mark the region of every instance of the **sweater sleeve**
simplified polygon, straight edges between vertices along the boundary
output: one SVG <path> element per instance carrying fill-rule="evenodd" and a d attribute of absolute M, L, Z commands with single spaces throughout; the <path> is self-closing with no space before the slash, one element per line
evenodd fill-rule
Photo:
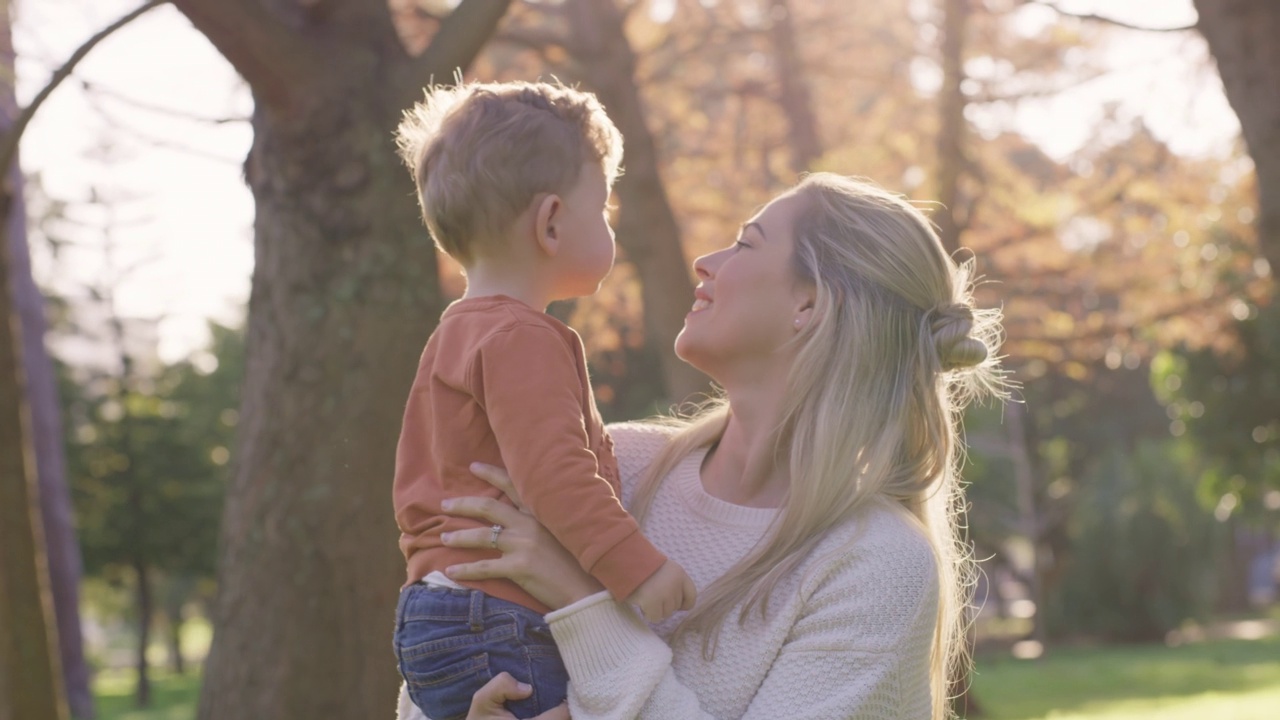
<path fill-rule="evenodd" d="M 472 385 L 496 437 L 504 464 L 524 503 L 534 515 L 578 561 L 582 568 L 601 582 L 616 598 L 625 599 L 667 560 L 645 537 L 600 471 L 599 460 L 591 450 L 583 411 L 587 400 L 574 348 L 551 329 L 526 323 L 496 334 L 482 345 L 470 371 Z"/>
<path fill-rule="evenodd" d="M 931 714 L 929 660 L 935 624 L 938 593 L 931 552 L 904 565 L 892 565 L 874 557 L 875 551 L 836 565 L 813 589 L 742 719 L 817 718 L 853 720 L 928 720 Z M 629 720 L 633 718 L 683 720 L 713 718 L 701 708 L 696 691 L 673 673 L 671 650 L 632 612 L 600 593 L 547 616 L 570 675 L 570 711 L 575 720 Z M 713 673 L 734 673 L 733 664 L 722 660 Z M 744 632 L 731 621 L 722 632 Z M 894 564 L 902 561 L 902 553 L 890 553 Z"/>

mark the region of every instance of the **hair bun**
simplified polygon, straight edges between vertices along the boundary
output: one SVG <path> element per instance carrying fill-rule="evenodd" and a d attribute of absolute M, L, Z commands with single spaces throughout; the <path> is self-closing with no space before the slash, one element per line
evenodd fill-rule
<path fill-rule="evenodd" d="M 930 310 L 928 316 L 934 349 L 942 370 L 949 371 L 977 366 L 988 358 L 989 350 L 985 343 L 970 336 L 974 322 L 973 310 L 967 305 L 955 303 L 942 303 Z"/>

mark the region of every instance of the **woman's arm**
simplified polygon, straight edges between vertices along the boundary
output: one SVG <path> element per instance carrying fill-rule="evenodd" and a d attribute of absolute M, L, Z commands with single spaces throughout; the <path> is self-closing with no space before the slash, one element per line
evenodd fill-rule
<path fill-rule="evenodd" d="M 930 714 L 929 657 L 936 618 L 937 589 L 933 555 L 925 540 L 895 524 L 894 529 L 862 535 L 857 547 L 820 573 L 815 573 L 802 592 L 805 602 L 743 718 L 824 718 L 858 720 L 926 720 Z M 455 567 L 449 574 L 460 579 L 510 577 L 548 606 L 562 608 L 547 617 L 570 674 L 570 711 L 575 720 L 631 720 L 635 718 L 681 720 L 712 718 L 701 706 L 697 693 L 709 691 L 676 678 L 669 647 L 630 610 L 584 580 L 590 578 L 531 517 L 507 505 L 480 498 L 458 499 L 460 513 L 505 525 L 498 544 L 504 557 Z M 471 547 L 488 544 L 489 529 L 456 532 L 445 544 Z M 505 476 L 499 468 L 481 468 L 476 473 L 503 488 Z M 723 659 L 719 665 L 724 673 L 738 672 L 734 663 Z M 732 615 L 724 631 L 742 633 Z"/>
<path fill-rule="evenodd" d="M 563 607 L 602 590 L 598 581 L 582 569 L 576 560 L 533 516 L 491 498 L 481 497 L 464 497 L 444 501 L 443 509 L 451 515 L 476 518 L 501 527 L 495 545 L 491 528 L 477 528 L 446 533 L 440 538 L 445 546 L 464 548 L 493 548 L 502 552 L 502 557 L 476 561 L 446 568 L 446 576 L 459 581 L 498 578 L 510 579 L 531 595 L 551 608 Z M 506 479 L 506 474 L 496 467 L 477 466 L 472 471 L 488 480 L 496 474 Z M 514 497 L 514 491 L 508 491 L 508 495 Z"/>
<path fill-rule="evenodd" d="M 860 720 L 926 720 L 930 717 L 929 662 L 936 611 L 937 593 L 931 554 L 926 547 L 903 567 L 901 553 L 889 553 L 890 563 L 872 549 L 836 566 L 820 583 L 806 591 L 807 601 L 787 633 L 787 638 L 742 717 L 746 719 L 813 718 Z M 715 687 L 696 687 L 692 678 L 676 678 L 669 649 L 628 610 L 598 595 L 547 616 L 571 678 L 569 706 L 574 720 L 629 720 L 633 718 L 683 720 L 713 718 L 702 706 L 697 695 L 714 693 Z M 700 674 L 714 683 L 717 673 L 733 673 L 758 658 L 721 657 L 714 672 Z M 723 632 L 752 632 L 739 630 L 732 616 Z"/>

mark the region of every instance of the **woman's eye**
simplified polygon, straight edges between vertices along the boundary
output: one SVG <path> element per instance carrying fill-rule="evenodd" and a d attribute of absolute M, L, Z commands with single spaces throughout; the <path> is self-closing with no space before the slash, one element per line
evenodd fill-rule
<path fill-rule="evenodd" d="M 734 243 L 733 248 L 734 250 L 751 247 L 744 242 L 739 240 Z"/>

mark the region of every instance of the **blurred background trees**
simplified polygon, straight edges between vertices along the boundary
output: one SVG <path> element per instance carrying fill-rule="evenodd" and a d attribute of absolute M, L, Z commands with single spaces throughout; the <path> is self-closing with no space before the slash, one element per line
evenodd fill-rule
<path fill-rule="evenodd" d="M 461 291 L 455 265 L 434 255 L 389 138 L 398 114 L 430 79 L 447 79 L 456 65 L 476 79 L 559 78 L 597 92 L 626 137 L 626 171 L 615 190 L 620 261 L 599 294 L 555 309 L 585 336 L 601 409 L 610 420 L 644 417 L 709 387 L 670 352 L 692 292 L 691 259 L 730 241 L 741 220 L 807 170 L 865 175 L 926 204 L 949 248 L 977 259 L 980 303 L 1005 309 L 1007 362 L 1023 386 L 1018 406 L 977 409 L 968 416 L 971 538 L 985 566 L 983 617 L 1026 656 L 1078 640 L 1163 641 L 1188 625 L 1274 599 L 1280 508 L 1280 313 L 1275 302 L 1277 176 L 1274 38 L 1279 14 L 1266 1 L 1196 2 L 1200 21 L 1180 29 L 1073 12 L 1074 5 L 1024 0 L 580 0 L 540 1 L 356 0 L 332 3 L 174 2 L 252 88 L 254 142 L 243 171 L 257 203 L 253 292 L 245 330 L 211 324 L 207 343 L 182 361 L 161 361 L 156 351 L 159 317 L 133 317 L 112 308 L 113 287 L 131 282 L 102 253 L 132 243 L 127 197 L 37 198 L 31 212 L 44 257 L 51 345 L 58 355 L 67 466 L 81 550 L 95 592 L 115 592 L 130 623 L 138 702 L 146 702 L 149 634 L 162 627 L 172 666 L 182 668 L 181 626 L 188 612 L 211 616 L 215 629 L 200 717 L 360 717 L 389 711 L 396 676 L 384 642 L 399 576 L 388 497 L 400 409 L 420 347 L 442 306 Z M 1091 127 L 1074 146 L 1049 143 L 1025 119 L 1115 73 L 1115 48 L 1146 31 L 1174 37 L 1204 60 L 1198 83 L 1219 75 L 1244 133 L 1234 146 L 1189 149 L 1122 101 L 1077 110 Z M 96 282 L 53 282 L 59 262 L 87 263 L 105 268 Z M 93 228 L 72 229 L 78 207 L 95 207 Z"/>

